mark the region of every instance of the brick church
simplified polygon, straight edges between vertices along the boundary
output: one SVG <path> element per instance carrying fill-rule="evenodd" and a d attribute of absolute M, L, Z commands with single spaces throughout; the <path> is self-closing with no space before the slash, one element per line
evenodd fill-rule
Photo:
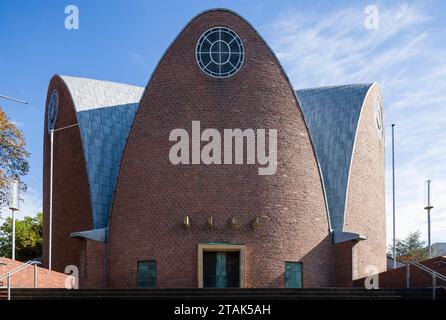
<path fill-rule="evenodd" d="M 385 221 L 383 116 L 380 90 L 378 83 L 346 85 L 296 90 L 300 83 L 291 84 L 275 54 L 253 27 L 235 12 L 219 9 L 204 12 L 192 19 L 177 36 L 161 58 L 145 87 L 60 75 L 53 76 L 49 84 L 45 115 L 43 192 L 44 228 L 43 266 L 49 267 L 50 210 L 51 214 L 51 269 L 63 272 L 67 265 L 78 266 L 81 288 L 194 287 L 318 287 L 351 286 L 354 280 L 366 276 L 370 267 L 377 272 L 386 271 L 386 232 Z M 224 132 L 228 129 L 239 129 L 243 136 L 238 142 L 245 149 L 234 157 L 219 161 L 215 154 L 229 140 L 213 140 L 212 163 L 194 162 L 194 150 L 203 153 L 211 139 L 205 133 Z M 266 154 L 275 154 L 275 170 L 270 174 L 260 175 L 259 139 L 255 142 L 258 150 L 252 155 L 247 142 L 251 132 L 273 132 L 277 133 L 276 150 L 266 138 Z M 198 121 L 203 131 L 196 141 L 185 145 L 181 155 L 190 162 L 172 163 L 169 154 L 177 141 L 170 138 L 174 129 L 191 134 L 193 123 Z"/>

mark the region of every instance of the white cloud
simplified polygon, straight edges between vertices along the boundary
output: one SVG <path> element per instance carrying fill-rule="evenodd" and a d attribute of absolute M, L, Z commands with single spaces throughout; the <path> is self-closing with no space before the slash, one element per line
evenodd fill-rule
<path fill-rule="evenodd" d="M 397 234 L 397 238 L 403 238 L 411 231 L 421 230 L 423 239 L 427 239 L 427 224 L 426 213 L 423 209 L 424 180 L 432 179 L 433 198 L 432 225 L 433 242 L 446 242 L 446 198 L 442 193 L 446 188 L 446 133 L 444 129 L 446 116 L 446 47 L 441 47 L 446 31 L 435 29 L 435 21 L 426 9 L 412 5 L 401 4 L 393 6 L 379 5 L 380 15 L 380 26 L 378 30 L 369 30 L 364 27 L 364 7 L 349 7 L 323 15 L 306 11 L 287 12 L 279 16 L 274 23 L 264 28 L 266 37 L 288 74 L 295 88 L 302 88 L 338 84 L 379 82 L 382 88 L 386 126 L 386 160 L 387 218 L 388 242 L 392 237 L 391 131 L 390 124 L 396 123 Z"/>
<path fill-rule="evenodd" d="M 15 121 L 13 120 L 10 122 L 18 128 L 22 128 L 21 129 L 24 127 L 24 122 L 19 121 Z"/>

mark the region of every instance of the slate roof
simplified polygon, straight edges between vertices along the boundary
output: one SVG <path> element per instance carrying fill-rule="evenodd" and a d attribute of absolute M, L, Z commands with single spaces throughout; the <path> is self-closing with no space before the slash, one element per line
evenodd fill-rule
<path fill-rule="evenodd" d="M 84 78 L 61 76 L 69 88 L 75 107 L 83 144 L 88 175 L 93 216 L 94 229 L 107 228 L 122 155 L 144 88 L 130 85 Z M 372 84 L 356 84 L 349 85 L 304 89 L 295 91 L 308 127 L 322 173 L 325 192 L 327 198 L 331 227 L 335 231 L 343 231 L 345 203 L 351 159 L 361 108 L 366 95 Z"/>
<path fill-rule="evenodd" d="M 353 148 L 362 105 L 368 91 L 372 84 L 355 84 L 297 90 L 296 94 L 311 136 L 319 164 L 321 168 L 329 212 L 331 227 L 333 231 L 343 231 L 345 203 L 348 184 L 348 180 Z"/>
<path fill-rule="evenodd" d="M 144 88 L 125 84 L 82 78 L 66 76 L 61 76 L 69 89 L 74 103 L 79 124 L 87 169 L 90 191 L 94 229 L 108 228 L 108 224 L 114 192 L 122 155 L 132 123 L 134 119 Z"/>

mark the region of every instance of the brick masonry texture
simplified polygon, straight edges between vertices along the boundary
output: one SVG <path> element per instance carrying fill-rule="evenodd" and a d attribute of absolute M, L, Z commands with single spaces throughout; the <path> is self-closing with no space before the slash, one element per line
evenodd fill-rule
<path fill-rule="evenodd" d="M 82 248 L 80 256 L 79 267 L 79 282 L 80 288 L 103 288 L 105 280 L 106 255 L 106 244 L 92 240 L 86 239 L 82 239 Z"/>
<path fill-rule="evenodd" d="M 336 281 L 336 286 L 341 287 L 352 287 L 352 282 L 353 266 L 352 264 L 353 254 L 355 251 L 356 242 L 352 241 L 344 242 L 334 245 L 335 255 L 335 259 Z"/>
<path fill-rule="evenodd" d="M 69 237 L 71 233 L 85 230 L 89 230 L 93 228 L 87 172 L 85 164 L 84 155 L 79 127 L 73 127 L 55 133 L 54 145 L 53 198 L 52 270 L 63 272 L 67 265 L 78 265 L 82 246 L 81 240 Z M 50 136 L 47 129 L 47 115 L 45 114 L 44 134 L 43 209 L 44 229 L 42 262 L 44 267 L 48 267 L 49 216 L 50 147 Z M 77 123 L 75 110 L 71 96 L 63 80 L 58 76 L 54 76 L 50 82 L 47 97 L 47 106 L 52 90 L 57 90 L 59 102 L 59 112 L 55 129 Z"/>
<path fill-rule="evenodd" d="M 386 239 L 384 165 L 384 138 L 377 128 L 375 119 L 374 102 L 376 97 L 380 97 L 379 86 L 375 84 L 369 89 L 360 117 L 350 171 L 348 190 L 347 194 L 344 230 L 367 235 L 367 240 L 358 242 L 354 247 L 356 251 L 353 257 L 353 270 L 352 279 L 357 279 L 367 275 L 365 270 L 368 265 L 376 266 L 379 272 L 386 271 Z"/>
<path fill-rule="evenodd" d="M 37 284 L 38 288 L 64 288 L 65 280 L 67 276 L 66 274 L 48 270 L 44 268 L 37 267 Z M 28 288 L 34 286 L 34 266 L 29 266 L 14 274 L 11 278 L 11 286 L 15 288 Z M 22 264 L 22 262 L 12 260 L 4 257 L 0 257 L 0 275 L 5 274 L 15 268 L 16 268 Z M 7 280 L 5 279 L 0 282 L 0 286 L 7 286 Z"/>
<path fill-rule="evenodd" d="M 155 71 L 143 97 L 132 128 L 123 157 L 112 212 L 109 237 L 108 283 L 110 287 L 135 287 L 137 260 L 157 260 L 157 286 L 162 287 L 197 287 L 197 247 L 199 243 L 224 242 L 246 245 L 246 287 L 284 287 L 284 261 L 299 261 L 303 263 L 303 287 L 334 286 L 334 252 L 331 242 L 322 186 L 315 156 L 304 120 L 291 87 L 281 68 L 271 52 L 255 31 L 237 15 L 224 11 L 211 11 L 199 16 L 190 23 L 171 46 Z M 202 128 L 216 128 L 221 132 L 226 128 L 278 129 L 278 167 L 275 176 L 258 176 L 258 165 L 173 165 L 168 161 L 169 150 L 173 143 L 168 141 L 170 131 L 178 127 L 190 131 L 192 120 L 200 120 Z M 201 34 L 209 28 L 220 25 L 228 26 L 240 36 L 245 46 L 245 61 L 239 73 L 225 79 L 214 79 L 204 74 L 197 66 L 194 55 L 196 43 Z M 233 231 L 228 226 L 228 219 L 235 217 L 241 226 Z M 185 214 L 191 218 L 191 229 L 183 229 L 181 223 Z M 258 216 L 262 227 L 257 231 L 251 230 L 249 225 Z M 206 226 L 208 216 L 214 216 L 215 228 L 211 230 Z"/>
<path fill-rule="evenodd" d="M 299 103 L 287 78 L 273 54 L 252 27 L 236 14 L 220 9 L 201 14 L 188 24 L 162 58 L 144 92 L 121 159 L 109 226 L 108 243 L 70 237 L 70 233 L 94 229 L 90 192 L 97 193 L 88 180 L 85 148 L 99 152 L 92 143 L 83 146 L 79 126 L 55 133 L 54 155 L 53 270 L 63 271 L 67 265 L 79 266 L 81 288 L 130 288 L 136 286 L 137 262 L 143 260 L 157 260 L 157 287 L 197 287 L 198 244 L 214 243 L 241 244 L 246 246 L 245 283 L 246 287 L 284 287 L 284 261 L 303 262 L 303 287 L 351 286 L 354 279 L 363 278 L 366 265 L 375 265 L 381 273 L 386 270 L 384 178 L 384 137 L 380 137 L 375 123 L 374 106 L 375 97 L 380 97 L 379 86 L 375 83 L 369 89 L 358 125 L 348 181 L 343 230 L 367 235 L 367 240 L 345 242 L 334 246 L 331 239 L 322 183 L 315 154 Z M 171 130 L 178 128 L 186 129 L 191 134 L 191 121 L 201 121 L 201 129 L 216 128 L 222 133 L 224 129 L 278 129 L 278 171 L 272 176 L 258 176 L 258 168 L 262 165 L 172 165 L 169 160 L 169 151 L 174 142 L 168 141 Z M 244 64 L 234 76 L 217 80 L 203 73 L 195 62 L 195 46 L 202 33 L 215 26 L 226 26 L 235 31 L 243 41 L 245 52 Z M 47 102 L 54 88 L 59 92 L 59 115 L 55 129 L 77 123 L 75 103 L 63 77 L 54 76 L 49 84 Z M 50 143 L 45 115 L 43 197 L 44 223 L 43 266 L 48 266 L 49 186 Z M 181 224 L 186 214 L 191 219 L 191 229 L 184 229 Z M 230 218 L 235 218 L 240 227 L 233 229 L 229 227 Z M 254 231 L 250 225 L 258 217 L 261 227 Z M 209 229 L 206 222 L 211 215 L 216 227 Z"/>
<path fill-rule="evenodd" d="M 402 268 L 392 269 L 379 274 L 379 288 L 405 288 L 407 283 L 406 276 L 407 271 L 406 267 L 400 267 Z M 410 287 L 432 287 L 432 278 L 430 274 L 416 267 L 412 266 L 410 268 Z M 422 262 L 423 265 L 441 274 L 446 275 L 446 256 L 439 256 Z M 365 278 L 354 280 L 354 287 L 364 287 Z M 436 286 L 446 286 L 445 282 L 437 278 Z"/>

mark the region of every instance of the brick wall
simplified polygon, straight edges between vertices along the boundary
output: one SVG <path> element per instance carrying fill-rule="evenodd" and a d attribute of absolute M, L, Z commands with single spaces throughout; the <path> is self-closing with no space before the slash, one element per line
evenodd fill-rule
<path fill-rule="evenodd" d="M 110 226 L 109 283 L 110 287 L 135 287 L 137 260 L 157 260 L 158 287 L 197 287 L 197 247 L 199 243 L 226 242 L 246 245 L 246 283 L 248 287 L 284 287 L 284 261 L 301 261 L 303 265 L 303 286 L 308 287 L 332 286 L 334 282 L 334 253 L 328 231 L 328 224 L 320 176 L 306 126 L 289 82 L 272 53 L 254 30 L 237 15 L 224 11 L 212 11 L 199 16 L 186 27 L 166 53 L 154 74 L 145 92 L 126 146 L 117 185 Z M 169 150 L 173 143 L 168 141 L 170 130 L 182 127 L 190 132 L 193 119 L 201 121 L 202 128 L 216 128 L 221 132 L 226 128 L 278 129 L 278 170 L 273 176 L 258 176 L 258 165 L 173 165 L 168 161 Z M 201 34 L 209 28 L 220 25 L 227 26 L 240 35 L 245 47 L 245 61 L 239 73 L 225 79 L 214 79 L 204 74 L 197 66 L 194 55 L 196 43 Z M 191 218 L 191 228 L 187 231 L 180 225 L 185 214 Z M 235 217 L 241 226 L 235 230 L 228 228 L 228 219 Z M 258 216 L 262 227 L 257 231 L 251 229 L 250 224 Z M 211 230 L 206 227 L 208 216 L 214 216 L 215 228 Z"/>
<path fill-rule="evenodd" d="M 385 272 L 379 273 L 379 288 L 406 288 L 407 267 L 400 267 L 402 268 L 392 269 Z M 410 287 L 432 287 L 432 278 L 430 274 L 414 266 L 410 266 Z M 430 259 L 421 262 L 421 264 L 446 276 L 446 256 L 441 256 Z M 365 278 L 354 280 L 354 287 L 363 287 L 364 285 Z M 446 282 L 437 279 L 437 286 L 446 286 Z"/>
<path fill-rule="evenodd" d="M 79 127 L 73 127 L 55 133 L 54 148 L 53 224 L 52 269 L 62 273 L 67 265 L 78 265 L 81 248 L 81 244 L 79 240 L 70 237 L 69 233 L 92 229 L 92 224 L 89 189 L 83 150 Z M 50 155 L 50 136 L 47 129 L 47 111 L 46 109 L 44 126 L 43 179 L 43 253 L 42 260 L 44 268 L 48 266 L 49 209 Z M 49 85 L 46 106 L 47 110 L 49 98 L 53 89 L 57 90 L 59 102 L 59 113 L 55 129 L 78 123 L 72 99 L 68 89 L 62 79 L 58 76 L 54 76 Z"/>
<path fill-rule="evenodd" d="M 138 260 L 157 260 L 159 287 L 195 287 L 197 283 L 197 247 L 199 243 L 224 242 L 246 245 L 246 285 L 252 287 L 282 287 L 284 283 L 284 261 L 299 261 L 303 263 L 304 287 L 331 286 L 352 283 L 348 276 L 363 277 L 366 265 L 373 264 L 381 271 L 385 269 L 384 143 L 377 135 L 373 107 L 374 97 L 380 93 L 377 85 L 371 88 L 361 116 L 351 168 L 344 230 L 367 234 L 368 240 L 333 248 L 328 231 L 328 224 L 319 172 L 305 123 L 290 84 L 272 53 L 254 30 L 238 16 L 226 11 L 211 11 L 197 17 L 182 32 L 162 59 L 147 88 L 133 126 L 122 162 L 112 213 L 109 248 L 98 242 L 70 238 L 69 233 L 92 229 L 90 198 L 87 175 L 79 128 L 72 128 L 56 133 L 55 145 L 53 239 L 53 269 L 63 271 L 67 264 L 80 266 L 82 287 L 99 287 L 106 284 L 112 287 L 132 287 L 136 285 L 136 266 Z M 200 120 L 202 128 L 216 128 L 221 132 L 227 128 L 278 129 L 278 170 L 274 176 L 258 176 L 258 165 L 171 165 L 168 158 L 169 150 L 173 143 L 168 141 L 170 130 L 181 127 L 189 131 L 193 120 Z M 228 26 L 241 36 L 245 49 L 245 61 L 239 73 L 226 79 L 213 79 L 199 70 L 194 57 L 196 41 L 206 29 L 219 25 Z M 50 82 L 47 101 L 53 89 L 59 92 L 59 117 L 55 128 L 77 123 L 72 99 L 62 79 L 56 75 Z M 47 267 L 48 255 L 49 165 L 49 136 L 45 119 L 43 192 L 44 228 L 43 264 Z M 188 231 L 181 227 L 181 222 L 185 214 L 190 217 L 192 226 Z M 229 218 L 235 218 L 240 225 L 238 229 L 228 228 Z M 249 226 L 255 218 L 259 218 L 261 226 L 256 232 Z M 214 217 L 215 229 L 207 229 L 208 216 Z M 355 266 L 352 265 L 352 246 L 355 251 Z"/>
<path fill-rule="evenodd" d="M 79 279 L 80 288 L 103 288 L 105 285 L 105 261 L 106 244 L 99 242 L 87 239 L 79 239 L 82 244 L 82 249 L 80 255 L 79 269 L 80 275 L 80 281 Z"/>
<path fill-rule="evenodd" d="M 37 282 L 38 288 L 64 288 L 65 279 L 67 275 L 58 272 L 52 271 L 39 267 L 37 267 Z M 12 287 L 19 288 L 30 288 L 34 287 L 34 266 L 29 266 L 14 274 L 11 278 L 11 283 Z M 17 261 L 2 257 L 0 257 L 0 277 L 15 268 L 20 266 L 23 262 Z M 5 280 L 0 280 L 0 286 L 7 286 L 7 279 L 3 279 Z"/>
<path fill-rule="evenodd" d="M 356 254 L 353 275 L 353 279 L 357 279 L 366 275 L 365 269 L 369 264 L 377 267 L 379 272 L 386 271 L 386 238 L 384 160 L 384 137 L 380 137 L 376 124 L 374 106 L 375 96 L 381 99 L 379 87 L 376 83 L 371 87 L 365 100 L 358 126 L 356 139 L 350 171 L 344 227 L 344 231 L 359 233 L 367 235 L 367 240 L 361 241 L 355 246 Z"/>
<path fill-rule="evenodd" d="M 357 242 L 351 241 L 347 241 L 335 245 L 335 259 L 336 281 L 336 286 L 341 287 L 352 287 L 353 271 L 353 261 L 354 257 L 357 253 L 356 246 L 357 248 Z"/>

